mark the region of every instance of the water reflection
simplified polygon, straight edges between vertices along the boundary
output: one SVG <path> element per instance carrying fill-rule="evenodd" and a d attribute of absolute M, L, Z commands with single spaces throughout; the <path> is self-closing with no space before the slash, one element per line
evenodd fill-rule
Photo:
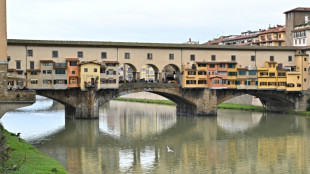
<path fill-rule="evenodd" d="M 10 125 L 18 124 L 21 128 L 22 135 L 33 129 L 17 122 L 33 122 L 41 127 L 40 133 L 46 128 L 53 131 L 40 136 L 37 140 L 27 139 L 43 152 L 55 158 L 65 165 L 69 173 L 182 173 L 309 173 L 309 127 L 310 121 L 303 117 L 288 115 L 255 113 L 241 111 L 219 110 L 218 117 L 175 117 L 175 107 L 136 103 L 114 102 L 101 108 L 101 115 L 99 120 L 65 120 L 64 112 L 49 111 L 41 113 L 18 112 L 18 116 L 12 112 L 5 116 L 4 126 L 12 131 Z M 56 128 L 51 128 L 47 126 L 53 124 L 63 125 L 60 129 Z M 168 145 L 174 152 L 167 152 Z"/>
<path fill-rule="evenodd" d="M 263 116 L 263 113 L 261 112 L 244 112 L 237 110 L 220 110 L 217 118 L 217 122 L 218 126 L 227 131 L 231 133 L 245 132 L 246 131 L 259 125 L 259 123 Z M 239 113 L 242 112 L 242 114 Z"/>
<path fill-rule="evenodd" d="M 105 105 L 103 113 L 100 118 L 100 122 L 99 126 L 101 131 L 105 133 L 115 137 L 140 138 L 146 137 L 160 133 L 176 124 L 177 119 L 176 114 L 176 108 L 171 106 L 162 105 L 146 104 L 139 104 L 131 102 L 111 101 L 109 105 Z"/>

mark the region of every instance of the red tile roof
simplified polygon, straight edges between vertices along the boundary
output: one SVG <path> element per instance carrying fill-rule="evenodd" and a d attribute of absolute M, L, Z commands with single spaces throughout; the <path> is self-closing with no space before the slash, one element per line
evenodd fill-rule
<path fill-rule="evenodd" d="M 310 8 L 304 7 L 297 7 L 297 8 L 284 12 L 284 14 L 291 12 L 310 12 Z"/>
<path fill-rule="evenodd" d="M 305 26 L 307 27 L 299 27 L 292 30 L 292 32 L 296 31 L 309 30 L 310 30 L 310 26 Z"/>

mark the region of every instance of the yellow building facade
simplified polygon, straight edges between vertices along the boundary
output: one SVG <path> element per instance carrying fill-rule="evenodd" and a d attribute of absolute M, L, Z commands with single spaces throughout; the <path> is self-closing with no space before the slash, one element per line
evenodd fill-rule
<path fill-rule="evenodd" d="M 100 88 L 99 77 L 100 79 L 100 64 L 96 62 L 83 62 L 79 64 L 80 68 L 80 86 L 81 90 L 85 90 L 88 87 L 94 87 L 98 89 Z"/>

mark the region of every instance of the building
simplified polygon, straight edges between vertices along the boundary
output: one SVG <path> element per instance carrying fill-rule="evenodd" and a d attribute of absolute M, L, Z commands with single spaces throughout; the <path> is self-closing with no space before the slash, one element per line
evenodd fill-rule
<path fill-rule="evenodd" d="M 264 46 L 285 46 L 286 36 L 286 27 L 284 26 L 278 25 L 275 27 L 270 27 L 266 30 L 262 30 L 257 36 L 254 40 L 254 41 L 253 45 Z"/>
<path fill-rule="evenodd" d="M 85 90 L 87 88 L 91 87 L 99 89 L 100 87 L 99 78 L 100 80 L 100 68 L 101 64 L 100 64 L 95 61 L 90 61 L 88 62 L 82 62 L 79 64 L 80 72 L 79 77 L 80 81 L 79 85 L 81 90 Z"/>
<path fill-rule="evenodd" d="M 208 45 L 252 45 L 252 43 L 257 36 L 260 32 L 261 31 L 251 31 L 249 30 L 245 32 L 240 33 L 242 34 L 240 35 L 236 35 L 222 36 L 218 38 L 212 40 L 205 43 L 203 44 Z"/>
<path fill-rule="evenodd" d="M 117 89 L 119 85 L 119 62 L 117 61 L 103 61 L 102 64 L 100 71 L 100 88 L 103 89 Z"/>
<path fill-rule="evenodd" d="M 285 12 L 284 11 L 285 16 L 286 32 L 286 41 L 285 41 L 287 46 L 293 46 L 294 44 L 293 45 L 294 40 L 293 35 L 294 32 L 293 31 L 295 28 L 297 26 L 305 23 L 305 19 L 307 15 L 309 20 L 310 18 L 310 8 L 300 7 L 299 7 Z"/>

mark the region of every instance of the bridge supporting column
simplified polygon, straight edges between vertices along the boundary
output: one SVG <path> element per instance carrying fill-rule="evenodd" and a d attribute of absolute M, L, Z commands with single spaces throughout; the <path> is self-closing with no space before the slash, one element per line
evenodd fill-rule
<path fill-rule="evenodd" d="M 76 96 L 77 98 L 76 104 L 74 107 L 70 106 L 65 106 L 66 112 L 65 110 L 66 116 L 67 118 L 86 119 L 95 119 L 99 118 L 99 106 L 98 93 L 95 88 L 87 88 L 87 91 L 80 91 L 78 95 Z"/>
<path fill-rule="evenodd" d="M 205 115 L 216 116 L 217 114 L 217 90 L 207 89 L 203 89 L 198 96 L 196 103 L 197 107 L 197 115 Z"/>

